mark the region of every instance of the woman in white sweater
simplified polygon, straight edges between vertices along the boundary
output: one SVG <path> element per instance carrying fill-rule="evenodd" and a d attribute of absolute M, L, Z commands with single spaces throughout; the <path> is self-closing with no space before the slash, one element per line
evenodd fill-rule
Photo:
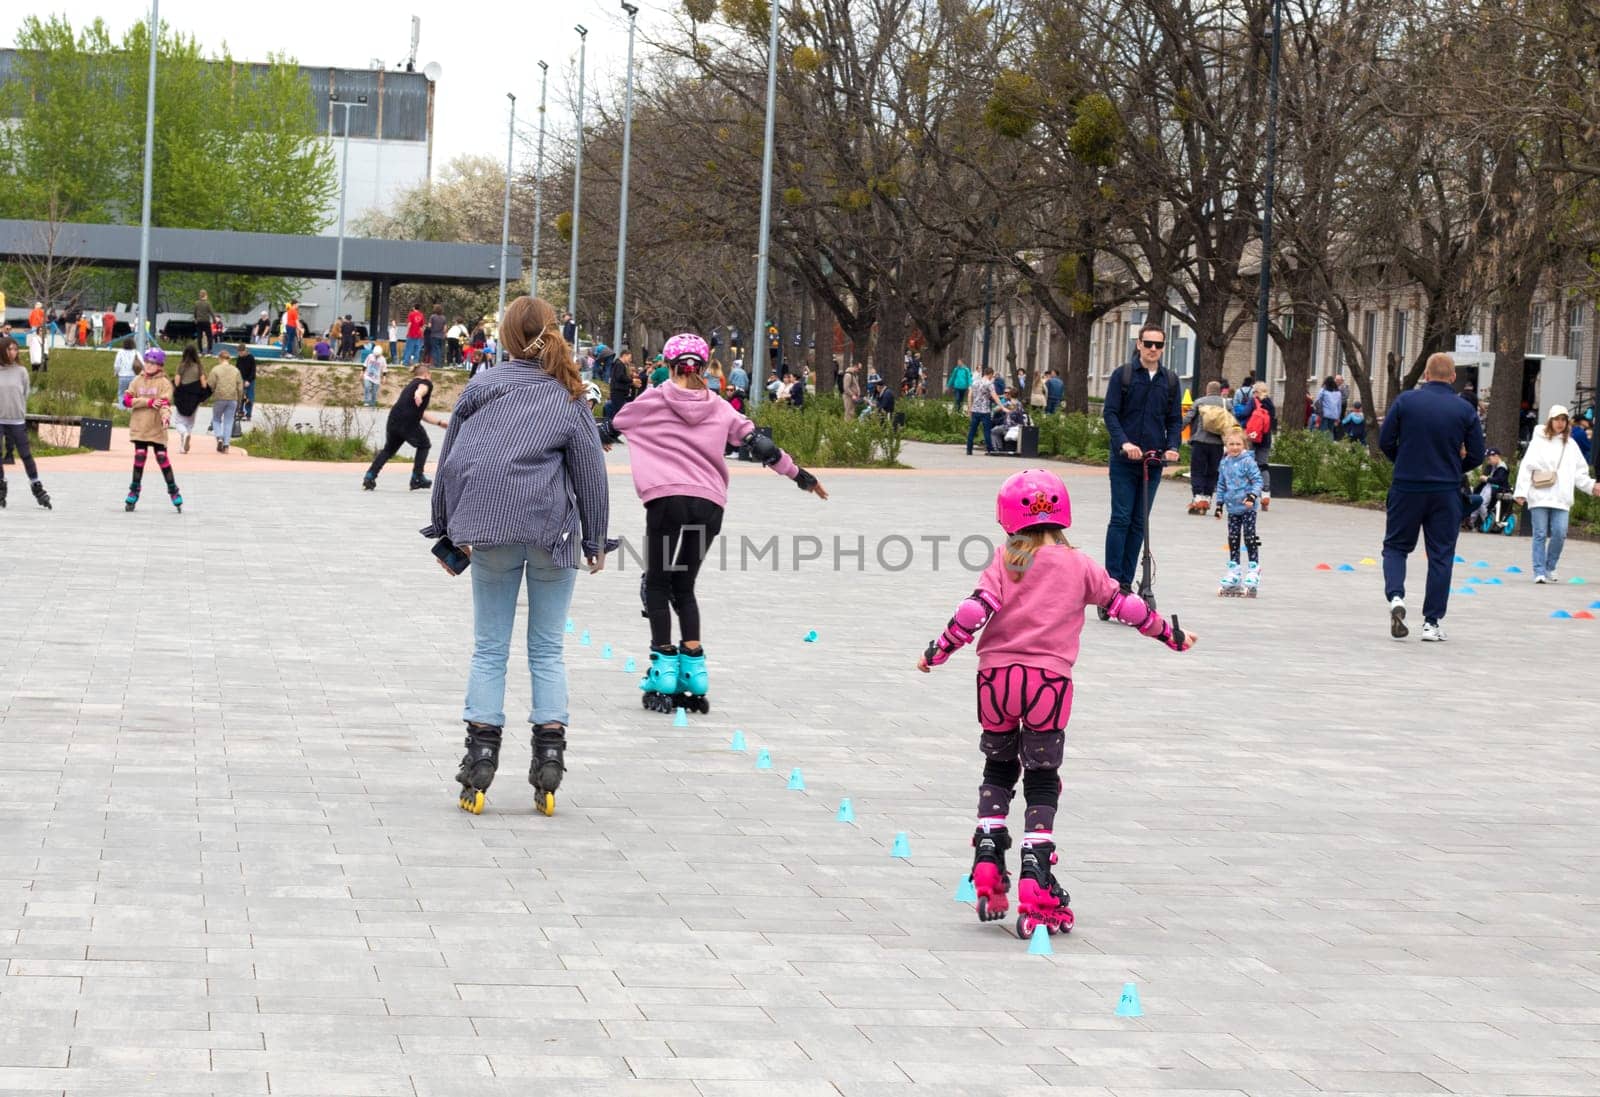
<path fill-rule="evenodd" d="M 1571 438 L 1571 421 L 1568 409 L 1561 405 L 1553 405 L 1547 416 L 1545 425 L 1535 431 L 1519 466 L 1514 492 L 1517 503 L 1528 505 L 1531 525 L 1534 583 L 1558 582 L 1557 568 L 1568 528 L 1569 515 L 1576 489 L 1600 497 L 1600 487 L 1590 475 L 1579 447 Z"/>

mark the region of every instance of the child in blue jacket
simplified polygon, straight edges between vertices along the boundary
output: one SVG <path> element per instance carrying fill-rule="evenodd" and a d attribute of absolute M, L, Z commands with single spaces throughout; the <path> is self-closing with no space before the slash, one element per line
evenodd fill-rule
<path fill-rule="evenodd" d="M 1225 508 L 1228 518 L 1229 565 L 1221 581 L 1220 595 L 1243 593 L 1255 597 L 1259 583 L 1259 541 L 1256 531 L 1256 504 L 1263 494 L 1263 483 L 1259 466 L 1247 451 L 1247 441 L 1243 430 L 1227 431 L 1223 438 L 1224 454 L 1218 472 L 1216 495 L 1217 517 L 1221 517 Z M 1242 540 L 1248 555 L 1248 567 L 1241 578 L 1239 555 Z"/>

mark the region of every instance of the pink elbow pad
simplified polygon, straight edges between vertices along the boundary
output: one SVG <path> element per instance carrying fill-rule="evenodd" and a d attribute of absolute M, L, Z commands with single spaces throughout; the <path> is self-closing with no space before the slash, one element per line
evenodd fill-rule
<path fill-rule="evenodd" d="M 1125 592 L 1119 590 L 1113 597 L 1107 608 L 1110 615 L 1118 621 L 1136 628 L 1142 634 L 1148 636 L 1159 635 L 1163 629 L 1164 623 L 1158 614 L 1151 610 L 1139 595 Z"/>

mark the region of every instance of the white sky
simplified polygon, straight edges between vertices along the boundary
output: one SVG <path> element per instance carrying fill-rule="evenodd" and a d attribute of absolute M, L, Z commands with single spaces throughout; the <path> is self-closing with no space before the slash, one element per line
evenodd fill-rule
<path fill-rule="evenodd" d="M 268 52 L 287 52 L 302 64 L 365 69 L 378 57 L 388 69 L 404 62 L 409 51 L 412 14 L 422 18 L 417 70 L 434 61 L 443 67 L 436 95 L 433 166 L 436 175 L 452 158 L 468 152 L 504 157 L 508 92 L 517 95 L 518 129 L 527 135 L 526 149 L 518 147 L 517 162 L 532 161 L 539 91 L 539 59 L 549 63 L 548 132 L 571 131 L 572 105 L 567 102 L 567 76 L 576 66 L 578 37 L 572 26 L 580 22 L 588 28 L 587 101 L 596 87 L 621 83 L 627 48 L 626 18 L 616 0 L 520 0 L 516 3 L 471 0 L 454 5 L 418 0 L 388 5 L 316 0 L 277 0 L 259 5 L 219 4 L 214 0 L 160 0 L 160 18 L 170 26 L 196 36 L 207 53 L 219 50 L 225 41 L 238 60 L 263 60 Z M 148 19 L 149 7 L 98 0 L 49 0 L 30 11 L 42 19 L 61 14 L 76 27 L 100 17 L 117 37 L 134 22 Z M 680 0 L 664 0 L 656 5 L 640 1 L 640 30 L 667 26 Z M 22 14 L 20 8 L 7 23 L 14 27 Z"/>

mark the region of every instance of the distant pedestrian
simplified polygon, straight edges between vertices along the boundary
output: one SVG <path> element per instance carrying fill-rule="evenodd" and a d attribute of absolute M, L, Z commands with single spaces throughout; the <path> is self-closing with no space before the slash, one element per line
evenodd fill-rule
<path fill-rule="evenodd" d="M 959 414 L 966 402 L 968 392 L 972 383 L 972 372 L 962 359 L 958 359 L 955 367 L 952 372 L 948 386 L 953 396 L 953 407 Z"/>
<path fill-rule="evenodd" d="M 131 482 L 124 509 L 130 513 L 136 508 L 141 492 L 143 475 L 149 452 L 154 451 L 172 503 L 180 512 L 183 504 L 168 455 L 166 441 L 172 407 L 173 385 L 164 373 L 165 353 L 160 347 L 149 347 L 141 358 L 142 371 L 128 388 L 123 403 L 130 411 L 129 437 L 135 449 Z"/>
<path fill-rule="evenodd" d="M 0 434 L 9 446 L 13 446 L 20 457 L 34 496 L 40 506 L 51 510 L 50 497 L 43 487 L 32 452 L 26 426 L 26 407 L 30 384 L 30 372 L 21 365 L 19 348 L 14 340 L 7 336 L 0 340 Z M 0 509 L 6 505 L 6 483 L 3 467 L 0 467 Z"/>
<path fill-rule="evenodd" d="M 1408 634 L 1404 596 L 1407 559 L 1422 534 L 1428 561 L 1422 641 L 1445 641 L 1442 619 L 1446 615 L 1457 538 L 1464 514 L 1459 489 L 1463 473 L 1484 461 L 1486 440 L 1476 414 L 1451 388 L 1456 372 L 1452 356 L 1437 352 L 1426 361 L 1423 384 L 1395 398 L 1382 422 L 1379 447 L 1394 464 L 1382 554 L 1386 598 L 1389 602 L 1391 637 L 1403 640 Z"/>
<path fill-rule="evenodd" d="M 380 344 L 374 342 L 369 349 L 363 368 L 363 405 L 369 407 L 376 407 L 381 388 L 384 371 L 387 367 L 387 362 Z"/>
<path fill-rule="evenodd" d="M 860 363 L 854 363 L 846 369 L 843 380 L 843 396 L 844 418 L 848 420 L 854 420 L 857 415 L 857 410 L 862 398 L 862 394 L 860 378 Z"/>
<path fill-rule="evenodd" d="M 113 366 L 118 387 L 117 394 L 117 405 L 122 406 L 124 395 L 137 372 L 139 360 L 133 336 L 127 336 L 123 340 L 114 357 Z"/>
<path fill-rule="evenodd" d="M 1228 402 L 1221 394 L 1221 384 L 1215 380 L 1207 383 L 1205 395 L 1193 403 L 1182 421 L 1190 430 L 1190 482 L 1192 497 L 1187 513 L 1205 515 L 1211 508 L 1223 454 L 1225 435 L 1236 427 Z"/>
<path fill-rule="evenodd" d="M 443 427 L 449 426 L 446 420 L 427 413 L 434 387 L 429 367 L 423 362 L 413 366 L 413 378 L 401 391 L 391 409 L 386 426 L 386 440 L 364 476 L 362 485 L 365 490 L 374 490 L 379 472 L 401 447 L 408 444 L 414 447 L 413 470 L 409 486 L 413 490 L 430 487 L 432 482 L 425 475 L 426 462 L 431 442 L 424 428 L 424 422 Z"/>
<path fill-rule="evenodd" d="M 446 356 L 447 364 L 451 366 L 459 366 L 465 363 L 464 349 L 470 334 L 466 326 L 458 317 L 446 332 Z"/>
<path fill-rule="evenodd" d="M 208 296 L 208 291 L 201 289 L 193 310 L 193 318 L 198 349 L 203 353 L 208 353 L 212 347 L 212 326 L 216 315 Z"/>
<path fill-rule="evenodd" d="M 116 322 L 114 313 L 108 309 L 101 317 L 101 341 L 103 345 L 109 346 L 113 342 Z"/>
<path fill-rule="evenodd" d="M 233 428 L 239 402 L 244 395 L 242 378 L 238 370 L 233 364 L 229 352 L 224 349 L 219 352 L 219 361 L 207 378 L 207 384 L 211 391 L 213 399 L 212 412 L 212 430 L 215 436 L 218 452 L 226 453 L 230 447 Z"/>
<path fill-rule="evenodd" d="M 1046 403 L 1045 411 L 1047 415 L 1054 414 L 1061 404 L 1064 397 L 1064 384 L 1057 370 L 1052 369 L 1047 372 L 1047 376 L 1044 385 L 1044 391 Z"/>
<path fill-rule="evenodd" d="M 444 368 L 447 363 L 445 358 L 447 322 L 442 305 L 436 303 L 428 319 L 427 331 L 429 346 L 429 357 L 431 365 L 435 368 Z"/>
<path fill-rule="evenodd" d="M 986 453 L 994 453 L 991 417 L 998 396 L 994 381 L 994 372 L 991 366 L 982 366 L 980 376 L 971 387 L 971 396 L 969 406 L 969 429 L 966 441 L 966 454 L 972 456 L 975 437 L 981 426 Z"/>
<path fill-rule="evenodd" d="M 1600 496 L 1600 485 L 1589 475 L 1587 466 L 1576 445 L 1571 442 L 1571 418 L 1565 405 L 1553 405 L 1543 427 L 1536 431 L 1519 465 L 1514 492 L 1518 504 L 1527 504 L 1531 530 L 1533 581 L 1537 583 L 1559 583 L 1557 570 L 1567 533 L 1575 491 Z"/>
<path fill-rule="evenodd" d="M 353 361 L 355 357 L 357 348 L 357 328 L 353 318 L 353 314 L 346 314 L 343 321 L 338 352 L 338 357 L 345 361 Z"/>
<path fill-rule="evenodd" d="M 423 353 L 423 336 L 426 323 L 426 318 L 421 309 L 420 303 L 414 303 L 406 318 L 406 327 L 404 357 L 403 365 L 413 366 L 422 361 Z"/>
<path fill-rule="evenodd" d="M 298 301 L 291 299 L 282 317 L 283 328 L 282 335 L 282 344 L 285 357 L 293 357 L 299 342 L 301 332 Z"/>
<path fill-rule="evenodd" d="M 265 345 L 271 340 L 272 324 L 269 311 L 264 309 L 260 313 L 258 319 L 251 330 L 250 337 L 251 342 L 258 345 Z"/>
<path fill-rule="evenodd" d="M 247 422 L 252 421 L 255 398 L 257 375 L 257 361 L 247 344 L 241 342 L 237 347 L 239 356 L 236 367 L 239 371 L 244 388 L 243 402 L 241 406 L 240 418 Z"/>
<path fill-rule="evenodd" d="M 1326 376 L 1315 402 L 1315 410 L 1318 420 L 1318 429 L 1331 435 L 1336 439 L 1342 436 L 1342 423 L 1344 408 L 1344 395 L 1333 376 Z"/>
<path fill-rule="evenodd" d="M 179 435 L 179 453 L 188 453 L 199 407 L 205 402 L 208 394 L 208 383 L 200 355 L 195 343 L 186 344 L 181 358 L 173 394 L 173 413 L 170 422 Z"/>

